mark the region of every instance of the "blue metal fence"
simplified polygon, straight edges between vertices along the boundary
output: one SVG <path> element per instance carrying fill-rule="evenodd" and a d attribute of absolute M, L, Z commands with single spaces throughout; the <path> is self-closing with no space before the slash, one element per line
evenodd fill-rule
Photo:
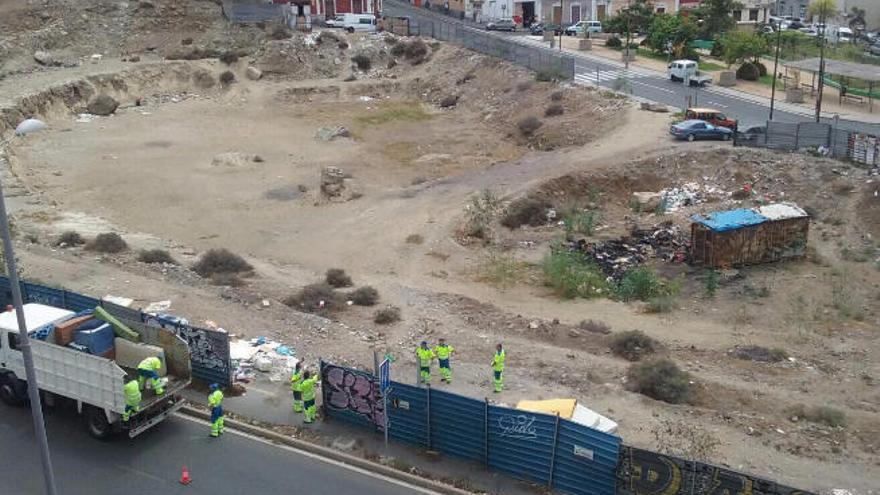
<path fill-rule="evenodd" d="M 389 436 L 394 439 L 456 457 L 478 462 L 493 470 L 506 473 L 513 477 L 578 495 L 613 495 L 617 479 L 615 475 L 620 445 L 619 438 L 555 416 L 490 405 L 486 402 L 443 391 L 393 382 L 388 397 Z M 371 409 L 366 403 L 382 403 L 381 396 L 365 393 L 376 389 L 357 381 L 369 380 L 376 385 L 379 380 L 367 373 L 322 362 L 322 383 L 325 415 L 379 430 L 384 423 L 384 415 L 366 416 Z"/>
<path fill-rule="evenodd" d="M 126 320 L 139 322 L 171 329 L 187 342 L 191 351 L 192 371 L 193 377 L 225 386 L 231 385 L 231 368 L 228 333 L 190 326 L 185 321 L 167 315 L 156 317 L 131 308 L 124 307 L 84 295 L 64 290 L 26 282 L 21 282 L 24 303 L 39 303 L 67 309 L 76 312 L 101 306 L 116 317 Z M 11 287 L 7 277 L 0 276 L 0 295 L 4 304 L 11 304 Z"/>

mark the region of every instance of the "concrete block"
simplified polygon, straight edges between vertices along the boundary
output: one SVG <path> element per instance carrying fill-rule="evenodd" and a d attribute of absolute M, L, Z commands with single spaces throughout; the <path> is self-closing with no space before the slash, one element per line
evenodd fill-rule
<path fill-rule="evenodd" d="M 162 362 L 162 366 L 158 372 L 160 376 L 165 376 L 167 372 L 164 350 L 160 347 L 140 343 L 136 343 L 117 337 L 114 342 L 115 346 L 116 363 L 125 368 L 136 369 L 142 360 L 148 357 L 153 356 L 158 357 Z"/>
<path fill-rule="evenodd" d="M 721 71 L 716 85 L 726 87 L 734 86 L 736 81 L 736 75 L 735 71 Z"/>
<path fill-rule="evenodd" d="M 581 51 L 590 51 L 592 48 L 592 40 L 588 39 L 580 39 L 578 49 Z"/>
<path fill-rule="evenodd" d="M 550 41 L 554 40 L 555 36 L 554 32 L 550 31 L 544 31 L 543 34 L 543 41 Z"/>
<path fill-rule="evenodd" d="M 786 90 L 785 101 L 788 103 L 804 103 L 804 91 L 799 88 L 788 88 Z"/>

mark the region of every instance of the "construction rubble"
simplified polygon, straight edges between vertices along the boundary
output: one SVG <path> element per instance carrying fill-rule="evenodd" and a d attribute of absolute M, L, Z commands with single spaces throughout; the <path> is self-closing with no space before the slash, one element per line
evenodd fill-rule
<path fill-rule="evenodd" d="M 230 342 L 230 355 L 234 368 L 234 381 L 248 383 L 256 378 L 256 373 L 268 374 L 269 381 L 279 382 L 288 380 L 299 360 L 295 357 L 295 351 L 279 342 L 267 340 L 264 336 L 247 340 L 236 340 Z"/>

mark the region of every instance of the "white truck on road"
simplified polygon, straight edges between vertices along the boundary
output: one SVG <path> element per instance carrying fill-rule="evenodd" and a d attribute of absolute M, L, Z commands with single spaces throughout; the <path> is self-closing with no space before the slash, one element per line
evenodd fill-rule
<path fill-rule="evenodd" d="M 125 430 L 129 437 L 134 437 L 162 421 L 184 404 L 178 393 L 190 384 L 191 367 L 189 350 L 185 341 L 171 331 L 128 321 L 120 322 L 131 331 L 125 339 L 110 335 L 114 347 L 100 355 L 90 353 L 82 346 L 67 342 L 75 329 L 69 328 L 75 314 L 69 310 L 31 303 L 24 305 L 24 314 L 33 356 L 38 387 L 46 404 L 50 406 L 66 401 L 74 403 L 78 413 L 83 416 L 86 430 L 95 438 L 104 439 Z M 25 405 L 28 400 L 22 353 L 19 349 L 19 331 L 15 310 L 0 313 L 0 400 L 9 405 Z M 137 364 L 140 354 L 161 353 L 164 365 L 162 371 L 166 382 L 164 394 L 158 396 L 151 390 L 144 390 L 139 411 L 131 415 L 128 421 L 121 421 L 126 405 L 123 387 L 126 382 L 137 378 Z M 67 337 L 62 336 L 62 328 L 67 328 Z"/>
<path fill-rule="evenodd" d="M 689 86 L 704 86 L 712 81 L 712 76 L 701 74 L 698 68 L 698 62 L 691 60 L 676 60 L 668 64 L 667 71 L 667 76 L 672 81 L 680 81 Z"/>

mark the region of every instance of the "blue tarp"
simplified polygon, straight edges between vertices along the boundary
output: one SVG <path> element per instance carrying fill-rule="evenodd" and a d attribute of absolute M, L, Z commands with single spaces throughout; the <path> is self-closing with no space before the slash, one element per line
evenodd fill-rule
<path fill-rule="evenodd" d="M 768 221 L 769 219 L 751 209 L 738 209 L 719 212 L 714 212 L 704 216 L 700 215 L 693 215 L 692 220 L 705 226 L 716 232 L 722 232 L 760 224 Z"/>

